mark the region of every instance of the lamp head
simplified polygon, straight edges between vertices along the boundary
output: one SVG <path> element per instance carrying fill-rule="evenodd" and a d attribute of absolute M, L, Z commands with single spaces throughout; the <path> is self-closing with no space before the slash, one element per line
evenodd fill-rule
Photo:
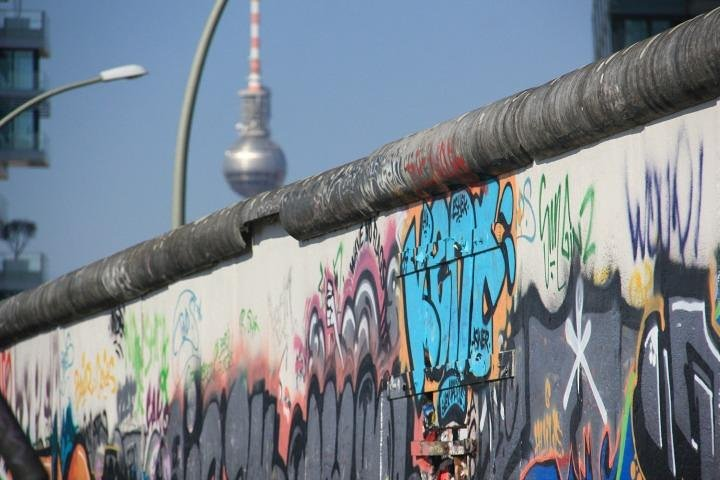
<path fill-rule="evenodd" d="M 143 67 L 136 64 L 129 64 L 101 71 L 99 75 L 101 81 L 106 82 L 123 79 L 134 79 L 145 75 L 149 72 Z"/>

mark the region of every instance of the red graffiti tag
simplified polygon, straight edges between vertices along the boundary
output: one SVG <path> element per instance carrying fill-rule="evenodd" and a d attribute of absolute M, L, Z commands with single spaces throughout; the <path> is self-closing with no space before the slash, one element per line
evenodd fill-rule
<path fill-rule="evenodd" d="M 442 141 L 427 154 L 418 149 L 414 153 L 413 158 L 404 167 L 405 171 L 414 177 L 430 177 L 436 179 L 443 179 L 451 177 L 456 177 L 468 172 L 468 168 L 467 163 L 464 158 L 455 151 L 451 141 Z"/>

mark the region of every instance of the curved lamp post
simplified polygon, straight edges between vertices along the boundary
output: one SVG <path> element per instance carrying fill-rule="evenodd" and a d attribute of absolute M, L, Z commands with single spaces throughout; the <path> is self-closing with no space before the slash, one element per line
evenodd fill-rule
<path fill-rule="evenodd" d="M 9 470 L 18 478 L 47 478 L 45 471 L 23 431 L 2 394 L 0 394 L 0 423 L 7 432 L 0 435 L 0 454 L 6 460 Z M 0 129 L 25 111 L 48 98 L 67 91 L 96 83 L 138 78 L 148 73 L 141 65 L 125 65 L 101 71 L 97 76 L 51 89 L 36 96 L 21 105 L 0 119 Z"/>
<path fill-rule="evenodd" d="M 140 77 L 147 74 L 147 70 L 143 67 L 139 65 L 126 65 L 101 71 L 97 76 L 84 80 L 68 84 L 48 90 L 27 101 L 0 119 L 0 128 L 1 128 L 25 111 L 48 98 L 64 92 L 96 83 L 107 82 L 124 79 L 132 79 Z"/>
<path fill-rule="evenodd" d="M 195 53 L 185 92 L 177 135 L 173 179 L 172 204 L 172 229 L 177 228 L 185 223 L 186 175 L 187 155 L 191 125 L 200 78 L 210 44 L 220 18 L 228 0 L 216 0 L 205 26 Z"/>

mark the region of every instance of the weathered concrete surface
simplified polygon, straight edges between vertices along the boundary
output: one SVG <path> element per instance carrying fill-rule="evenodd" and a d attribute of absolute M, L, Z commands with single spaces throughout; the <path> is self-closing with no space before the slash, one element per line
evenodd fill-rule
<path fill-rule="evenodd" d="M 524 91 L 379 148 L 368 157 L 292 185 L 281 206 L 280 219 L 287 231 L 296 238 L 305 239 L 358 222 L 388 209 L 445 191 L 453 185 L 465 184 L 475 179 L 502 174 L 587 145 L 685 108 L 718 97 L 720 89 L 720 10 L 716 9 L 657 36 L 634 45 L 612 56 L 560 77 L 542 86 Z"/>

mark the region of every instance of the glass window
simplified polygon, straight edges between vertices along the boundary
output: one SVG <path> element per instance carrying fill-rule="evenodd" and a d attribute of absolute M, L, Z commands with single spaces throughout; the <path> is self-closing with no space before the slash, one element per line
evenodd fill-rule
<path fill-rule="evenodd" d="M 0 87 L 4 88 L 8 88 L 12 87 L 12 77 L 13 67 L 12 63 L 13 59 L 12 51 L 0 51 Z"/>
<path fill-rule="evenodd" d="M 24 89 L 31 89 L 34 87 L 33 82 L 34 65 L 33 56 L 33 52 L 28 50 L 15 51 L 14 68 L 15 73 L 14 82 L 15 88 Z"/>
<path fill-rule="evenodd" d="M 670 20 L 666 19 L 655 19 L 651 21 L 651 35 L 655 35 L 661 32 L 670 28 L 671 24 Z"/>
<path fill-rule="evenodd" d="M 35 88 L 35 59 L 34 52 L 30 50 L 8 50 L 0 52 L 0 87 L 26 90 Z"/>
<path fill-rule="evenodd" d="M 650 35 L 648 28 L 648 22 L 644 19 L 624 19 L 624 46 L 628 46 L 633 44 L 646 38 Z"/>
<path fill-rule="evenodd" d="M 14 147 L 17 149 L 34 149 L 34 111 L 30 110 L 21 114 L 13 121 L 14 131 Z"/>
<path fill-rule="evenodd" d="M 36 111 L 26 111 L 0 130 L 0 149 L 18 150 L 29 149 L 36 149 L 38 136 L 36 132 L 37 115 Z"/>

